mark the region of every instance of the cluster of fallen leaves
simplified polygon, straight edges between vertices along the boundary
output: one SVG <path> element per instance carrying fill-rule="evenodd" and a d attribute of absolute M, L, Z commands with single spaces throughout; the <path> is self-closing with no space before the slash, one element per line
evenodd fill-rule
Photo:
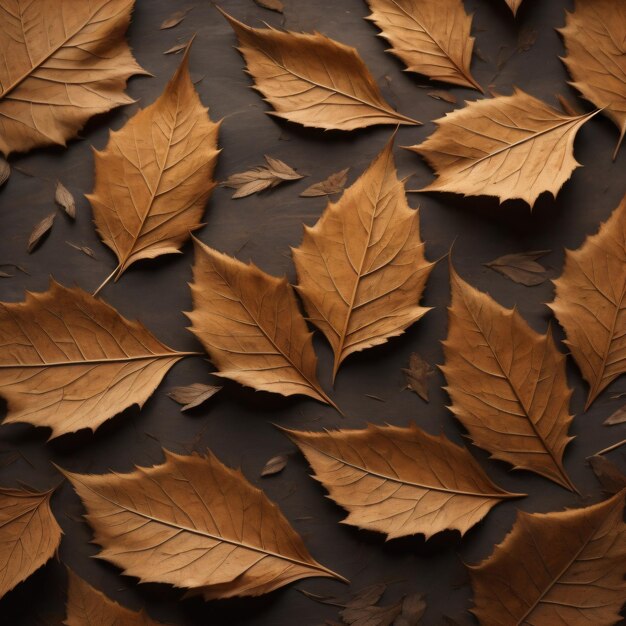
<path fill-rule="evenodd" d="M 184 51 L 180 65 L 160 97 L 111 133 L 106 149 L 95 153 L 95 184 L 88 197 L 99 236 L 118 258 L 115 267 L 93 294 L 52 281 L 46 292 L 27 294 L 24 303 L 0 303 L 0 394 L 8 405 L 5 423 L 22 422 L 51 429 L 51 438 L 86 428 L 92 430 L 133 404 L 141 407 L 179 359 L 198 354 L 170 349 L 139 323 L 128 320 L 96 295 L 138 261 L 178 252 L 198 227 L 214 187 L 220 122 L 211 121 L 188 71 L 191 42 L 166 52 Z M 302 197 L 338 195 L 292 251 L 297 278 L 295 286 L 194 239 L 191 329 L 221 376 L 258 390 L 288 396 L 302 394 L 342 412 L 319 382 L 310 324 L 323 334 L 334 353 L 333 381 L 346 358 L 400 335 L 430 310 L 419 304 L 434 263 L 427 260 L 417 210 L 410 208 L 394 164 L 392 139 L 347 189 L 347 168 L 309 186 Z M 80 495 L 102 557 L 142 582 L 166 583 L 208 600 L 261 594 L 310 576 L 346 579 L 316 561 L 279 509 L 238 471 L 226 467 L 210 452 L 183 456 L 164 450 L 164 463 L 125 474 L 82 475 L 58 468 Z M 610 0 L 578 0 L 562 31 L 567 53 L 564 60 L 582 96 L 600 108 L 586 113 L 562 112 L 522 91 L 474 101 L 436 121 L 437 129 L 424 143 L 409 147 L 433 166 L 437 179 L 422 190 L 525 200 L 531 207 L 544 191 L 555 195 L 578 166 L 572 148 L 579 129 L 602 110 L 626 133 L 626 58 L 623 53 L 626 5 Z M 508 309 L 467 283 L 450 265 L 451 298 L 442 369 L 453 412 L 473 443 L 516 470 L 530 471 L 576 493 L 564 463 L 572 419 L 565 361 L 550 333 L 538 333 L 513 309 Z M 44 0 L 37 4 L 4 3 L 0 42 L 10 62 L 0 66 L 0 150 L 4 155 L 68 141 L 91 116 L 132 101 L 123 91 L 129 76 L 143 73 L 124 40 L 133 0 L 100 0 L 69 5 L 72 0 Z M 626 532 L 622 519 L 626 482 L 623 474 L 602 453 L 589 459 L 609 499 L 591 506 L 544 514 L 520 513 L 510 533 L 487 560 L 470 568 L 475 614 L 482 624 L 616 624 L 625 595 Z M 503 500 L 525 497 L 498 487 L 466 448 L 417 428 L 370 424 L 365 428 L 309 432 L 285 429 L 331 497 L 347 514 L 344 523 L 394 538 L 456 529 L 462 536 Z M 377 124 L 415 125 L 420 123 L 392 109 L 356 50 L 322 35 L 250 27 L 223 13 L 235 32 L 250 76 L 276 116 L 308 127 L 348 131 Z M 607 222 L 576 251 L 568 251 L 551 308 L 567 336 L 567 346 L 589 387 L 587 407 L 626 369 L 626 196 Z M 368 0 L 371 20 L 409 71 L 483 92 L 470 70 L 474 39 L 461 0 Z M 51 492 L 0 488 L 0 597 L 55 555 L 62 533 L 50 507 Z M 346 600 L 315 598 L 339 606 L 342 623 L 357 625 L 418 625 L 426 605 L 418 593 L 389 605 L 379 605 L 385 586 L 375 585 Z M 125 609 L 70 572 L 66 624 L 91 624 L 91 615 L 106 614 L 116 623 L 156 624 L 145 615 Z M 268 155 L 265 163 L 223 180 L 237 199 L 303 177 L 294 168 Z M 528 287 L 545 281 L 548 271 L 538 262 L 549 250 L 504 255 L 487 266 Z M 171 398 L 188 411 L 211 398 L 221 387 L 196 383 L 170 390 Z M 427 402 L 431 365 L 414 353 L 406 371 L 407 386 Z M 77 214 L 73 195 L 58 182 L 54 200 L 71 219 Z M 35 227 L 27 246 L 32 251 L 54 224 L 53 212 Z M 261 475 L 273 476 L 285 469 L 286 455 L 270 458 Z M 186 18 L 187 8 L 165 19 L 160 28 L 173 28 Z M 282 13 L 282 2 L 256 0 L 262 6 Z M 624 409 L 609 417 L 606 424 L 624 423 Z M 0 185 L 11 175 L 8 163 L 1 161 Z M 506 2 L 515 14 L 521 0 Z M 70 244 L 91 257 L 91 249 Z"/>

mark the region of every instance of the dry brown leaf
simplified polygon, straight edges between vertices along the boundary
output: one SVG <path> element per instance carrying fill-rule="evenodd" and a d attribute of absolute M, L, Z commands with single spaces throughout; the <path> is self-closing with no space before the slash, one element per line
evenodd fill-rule
<path fill-rule="evenodd" d="M 93 193 L 87 196 L 92 206 L 97 229 L 104 242 L 117 256 L 119 264 L 104 284 L 111 278 L 117 279 L 133 262 L 166 254 L 177 253 L 192 231 L 200 227 L 205 205 L 215 185 L 212 177 L 218 156 L 217 141 L 219 124 L 212 122 L 191 81 L 188 68 L 189 46 L 178 69 L 160 97 L 152 104 L 137 113 L 118 131 L 112 131 L 106 149 L 95 153 L 95 183 Z"/>
<path fill-rule="evenodd" d="M 408 148 L 423 156 L 437 173 L 437 179 L 421 191 L 455 192 L 467 196 L 493 195 L 502 201 L 518 198 L 523 199 L 532 207 L 540 194 L 546 191 L 555 196 L 579 165 L 573 155 L 573 144 L 577 131 L 598 111 L 578 116 L 569 116 L 520 90 L 516 90 L 512 96 L 501 96 L 472 102 L 436 121 L 438 128 L 425 142 Z"/>
<path fill-rule="evenodd" d="M 625 491 L 610 499 L 589 507 L 545 514 L 519 512 L 514 528 L 495 549 L 491 557 L 470 569 L 474 598 L 473 612 L 483 626 L 498 626 L 513 624 L 531 624 L 535 626 L 608 626 L 621 622 L 619 614 L 626 592 L 626 526 L 622 521 Z"/>
<path fill-rule="evenodd" d="M 123 93 L 128 78 L 134 74 L 147 74 L 135 61 L 124 39 L 134 1 L 130 0 L 94 0 L 87 2 L 72 0 L 42 0 L 26 3 L 19 0 L 5 0 L 0 5 L 0 47 L 6 62 L 0 64 L 0 151 L 6 155 L 14 151 L 24 152 L 36 147 L 56 144 L 63 145 L 79 131 L 91 116 L 134 101 Z"/>
<path fill-rule="evenodd" d="M 189 410 L 200 405 L 210 398 L 223 388 L 219 386 L 209 385 L 198 383 L 194 383 L 188 386 L 173 387 L 167 395 L 179 404 L 183 405 L 181 411 Z"/>
<path fill-rule="evenodd" d="M 143 611 L 131 611 L 112 600 L 86 582 L 72 571 L 68 569 L 68 595 L 66 611 L 67 615 L 63 623 L 67 626 L 163 626 L 148 617 Z"/>
<path fill-rule="evenodd" d="M 417 353 L 412 353 L 409 362 L 409 367 L 401 369 L 405 375 L 407 384 L 407 388 L 413 391 L 428 403 L 428 379 L 434 372 L 433 368 Z"/>
<path fill-rule="evenodd" d="M 51 491 L 40 493 L 33 491 L 4 488 L 0 488 L 0 598 L 42 566 L 55 555 L 61 539 L 62 532 L 50 508 Z"/>
<path fill-rule="evenodd" d="M 302 197 L 316 197 L 340 193 L 346 185 L 348 173 L 350 168 L 346 168 L 338 172 L 332 174 L 322 181 L 321 181 L 310 186 L 299 195 Z"/>
<path fill-rule="evenodd" d="M 55 191 L 55 201 L 64 211 L 70 218 L 75 219 L 76 215 L 76 209 L 74 197 L 68 189 L 58 180 Z"/>
<path fill-rule="evenodd" d="M 179 10 L 173 13 L 160 24 L 160 30 L 170 29 L 180 24 L 185 18 L 187 14 L 191 9 L 187 9 Z"/>
<path fill-rule="evenodd" d="M 603 423 L 603 424 L 608 426 L 613 425 L 621 424 L 626 422 L 626 406 L 623 406 L 610 415 Z"/>
<path fill-rule="evenodd" d="M 448 336 L 444 343 L 445 365 L 441 368 L 448 383 L 447 390 L 452 400 L 451 410 L 464 426 L 475 444 L 491 453 L 492 457 L 512 464 L 515 469 L 524 469 L 535 472 L 572 491 L 576 490 L 564 469 L 562 459 L 565 448 L 572 438 L 567 434 L 572 418 L 568 411 L 572 391 L 567 384 L 564 355 L 559 352 L 550 333 L 542 335 L 532 330 L 515 309 L 506 309 L 491 298 L 463 281 L 450 265 L 452 300 L 449 312 Z"/>
<path fill-rule="evenodd" d="M 523 0 L 505 0 L 505 1 L 513 13 L 514 17 L 516 14 Z"/>
<path fill-rule="evenodd" d="M 551 250 L 542 250 L 516 253 L 504 255 L 484 265 L 498 272 L 517 283 L 527 286 L 535 286 L 543 283 L 547 277 L 547 269 L 536 261 L 551 252 Z"/>
<path fill-rule="evenodd" d="M 420 123 L 393 110 L 383 97 L 377 84 L 355 48 L 340 43 L 318 33 L 308 34 L 277 30 L 272 28 L 254 29 L 238 21 L 217 7 L 230 23 L 238 38 L 240 45 L 239 49 L 245 59 L 248 70 L 255 82 L 256 88 L 274 109 L 272 115 L 307 126 L 325 129 L 350 130 L 380 124 L 402 124 L 415 125 Z"/>
<path fill-rule="evenodd" d="M 423 316 L 429 309 L 418 305 L 433 264 L 425 260 L 424 245 L 419 234 L 419 212 L 408 206 L 403 183 L 398 179 L 392 152 L 393 137 L 357 181 L 344 191 L 337 203 L 330 202 L 314 227 L 305 226 L 303 243 L 292 251 L 298 277 L 298 291 L 304 302 L 308 317 L 325 335 L 334 351 L 333 379 L 342 361 L 349 355 L 386 342 L 389 338 L 402 334 L 406 328 Z"/>
<path fill-rule="evenodd" d="M 328 490 L 331 498 L 350 513 L 343 523 L 387 534 L 388 539 L 421 533 L 428 537 L 447 529 L 454 529 L 463 534 L 482 519 L 493 507 L 504 499 L 518 497 L 522 494 L 510 494 L 495 485 L 465 448 L 458 446 L 443 436 L 433 436 L 415 427 L 377 426 L 370 424 L 367 429 L 309 432 L 283 430 L 298 446 L 313 468 L 316 477 Z"/>
<path fill-rule="evenodd" d="M 247 264 L 217 251 L 194 239 L 195 247 L 194 281 L 191 286 L 193 311 L 187 314 L 192 323 L 190 330 L 197 336 L 219 371 L 216 375 L 231 379 L 255 389 L 288 395 L 301 394 L 336 407 L 321 388 L 316 375 L 317 359 L 313 350 L 312 337 L 301 314 L 293 291 L 285 278 L 278 278 L 265 273 L 251 263 Z"/>
<path fill-rule="evenodd" d="M 433 99 L 442 100 L 451 104 L 456 104 L 457 100 L 456 96 L 447 91 L 441 90 L 433 90 L 435 91 L 430 91 L 426 94 Z"/>
<path fill-rule="evenodd" d="M 52 227 L 57 213 L 51 213 L 40 221 L 34 228 L 29 237 L 27 245 L 27 250 L 29 254 L 35 250 L 41 242 L 44 237 L 48 234 Z"/>
<path fill-rule="evenodd" d="M 549 305 L 566 333 L 568 347 L 589 386 L 589 391 L 585 411 L 605 388 L 626 370 L 626 315 L 626 303 L 624 297 L 626 290 L 626 196 L 607 221 L 601 225 L 597 234 L 588 237 L 578 250 L 566 250 L 563 273 L 554 283 L 556 287 L 555 300 Z"/>
<path fill-rule="evenodd" d="M 303 178 L 303 176 L 281 160 L 265 155 L 266 165 L 258 166 L 254 167 L 249 170 L 229 176 L 222 184 L 224 186 L 238 190 L 232 196 L 233 199 L 242 198 L 254 194 L 269 188 L 273 188 L 285 181 L 296 180 Z"/>
<path fill-rule="evenodd" d="M 171 47 L 163 52 L 164 55 L 171 54 L 176 54 L 183 51 L 187 48 L 188 44 L 188 42 L 182 42 L 184 43 L 177 44 Z"/>
<path fill-rule="evenodd" d="M 269 9 L 279 13 L 283 13 L 284 9 L 283 3 L 279 0 L 254 0 L 257 5 L 263 8 Z"/>
<path fill-rule="evenodd" d="M 166 583 L 202 594 L 206 600 L 239 596 L 254 596 L 269 592 L 296 580 L 316 576 L 342 578 L 315 561 L 279 509 L 259 490 L 246 481 L 241 472 L 226 467 L 212 454 L 183 456 L 165 450 L 165 463 L 148 468 L 139 468 L 127 474 L 82 475 L 63 471 L 80 496 L 88 513 L 87 518 L 95 533 L 94 541 L 103 547 L 98 556 L 122 568 L 125 574 L 139 578 L 141 582 Z"/>
<path fill-rule="evenodd" d="M 626 475 L 612 462 L 603 456 L 599 455 L 594 455 L 587 459 L 590 465 L 602 487 L 605 492 L 611 494 L 615 494 L 626 488 Z"/>
<path fill-rule="evenodd" d="M 267 461 L 261 473 L 262 477 L 272 476 L 277 474 L 283 471 L 286 466 L 289 458 L 285 455 L 279 455 L 271 458 Z"/>
<path fill-rule="evenodd" d="M 49 290 L 41 293 L 27 293 L 24 303 L 0 303 L 0 395 L 9 403 L 5 423 L 23 422 L 52 428 L 51 438 L 84 428 L 95 430 L 100 424 L 134 404 L 143 405 L 172 365 L 189 353 L 175 352 L 160 342 L 139 323 L 126 320 L 115 309 L 78 288 L 67 288 L 52 280 Z"/>
<path fill-rule="evenodd" d="M 401 59 L 407 65 L 407 70 L 425 75 L 432 79 L 476 89 L 482 92 L 482 89 L 472 76 L 470 69 L 474 37 L 470 36 L 472 17 L 466 14 L 461 0 L 367 0 L 372 13 L 367 19 L 373 21 L 381 30 L 380 36 L 388 40 L 392 47 L 389 51 Z"/>
<path fill-rule="evenodd" d="M 605 0 L 576 0 L 574 13 L 566 12 L 566 26 L 559 30 L 564 39 L 567 55 L 563 60 L 574 80 L 572 84 L 583 96 L 605 112 L 613 121 L 621 132 L 613 157 L 615 158 L 626 132 L 626 60 L 624 34 L 626 30 L 626 5 L 623 1 Z"/>
<path fill-rule="evenodd" d="M 87 256 L 94 259 L 96 258 L 96 256 L 92 249 L 86 246 L 78 245 L 68 241 L 65 243 L 74 249 L 81 252 Z"/>
<path fill-rule="evenodd" d="M 11 168 L 8 162 L 0 154 L 0 188 L 6 183 L 9 178 L 11 174 Z"/>

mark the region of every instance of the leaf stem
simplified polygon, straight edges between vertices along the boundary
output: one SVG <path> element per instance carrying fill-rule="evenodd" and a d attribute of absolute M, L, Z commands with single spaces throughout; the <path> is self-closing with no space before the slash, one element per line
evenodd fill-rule
<path fill-rule="evenodd" d="M 121 266 L 119 264 L 105 279 L 92 294 L 93 297 L 96 297 L 103 288 L 109 283 L 111 279 L 113 279 L 118 272 Z"/>
<path fill-rule="evenodd" d="M 598 455 L 602 455 L 606 453 L 610 452 L 620 447 L 625 444 L 626 444 L 626 439 L 625 439 L 621 441 L 608 447 L 601 450 L 595 453 L 596 457 Z"/>

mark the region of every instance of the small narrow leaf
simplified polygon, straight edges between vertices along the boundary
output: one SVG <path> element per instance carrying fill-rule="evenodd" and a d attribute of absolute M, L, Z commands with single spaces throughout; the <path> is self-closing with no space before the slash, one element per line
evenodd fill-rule
<path fill-rule="evenodd" d="M 426 402 L 428 402 L 428 379 L 434 372 L 432 367 L 417 353 L 412 353 L 409 362 L 409 367 L 401 369 L 405 375 L 407 384 L 407 388 L 412 390 Z"/>
<path fill-rule="evenodd" d="M 512 96 L 499 96 L 469 103 L 466 107 L 454 111 L 436 121 L 437 129 L 424 143 L 408 148 L 423 156 L 437 173 L 437 180 L 419 191 L 453 192 L 469 196 L 495 196 L 502 202 L 518 198 L 533 206 L 541 193 L 550 192 L 554 197 L 579 165 L 573 155 L 573 142 L 578 131 L 597 111 L 577 116 L 569 116 L 520 90 L 516 90 Z"/>
<path fill-rule="evenodd" d="M 451 410 L 467 430 L 473 442 L 491 453 L 492 457 L 508 462 L 516 469 L 524 469 L 535 472 L 570 490 L 576 491 L 563 466 L 564 449 L 573 437 L 567 435 L 573 418 L 568 411 L 572 391 L 567 384 L 564 355 L 557 350 L 551 334 L 541 335 L 530 328 L 516 310 L 505 308 L 461 279 L 450 265 L 452 300 L 449 309 L 448 336 L 444 343 L 445 365 L 441 368 L 448 383 L 447 389 L 452 401 Z"/>
<path fill-rule="evenodd" d="M 496 271 L 517 283 L 527 286 L 535 286 L 543 283 L 547 277 L 547 269 L 536 261 L 550 253 L 550 250 L 541 250 L 516 253 L 504 255 L 484 265 Z"/>
<path fill-rule="evenodd" d="M 298 278 L 298 291 L 304 302 L 309 319 L 324 333 L 334 352 L 333 378 L 343 360 L 351 354 L 384 343 L 390 338 L 401 334 L 430 309 L 418 305 L 433 264 L 426 260 L 419 230 L 419 212 L 408 206 L 403 183 L 398 179 L 392 152 L 392 139 L 353 185 L 347 188 L 337 203 L 330 202 L 315 227 L 305 227 L 302 245 L 292 250 Z"/>
<path fill-rule="evenodd" d="M 257 5 L 263 8 L 265 8 L 279 13 L 283 13 L 284 9 L 283 3 L 279 0 L 254 0 Z"/>
<path fill-rule="evenodd" d="M 564 269 L 561 276 L 555 282 L 555 300 L 549 305 L 566 333 L 568 347 L 589 387 L 586 409 L 605 388 L 626 371 L 626 301 L 624 297 L 626 290 L 626 238 L 626 195 L 607 221 L 601 225 L 597 234 L 588 237 L 578 250 L 566 250 Z"/>
<path fill-rule="evenodd" d="M 67 626 L 164 626 L 152 620 L 142 611 L 138 612 L 132 611 L 122 606 L 91 586 L 72 571 L 68 569 L 68 595 L 66 611 L 67 615 L 63 623 Z"/>
<path fill-rule="evenodd" d="M 168 394 L 169 397 L 179 404 L 183 405 L 181 411 L 189 410 L 202 404 L 223 388 L 219 386 L 207 385 L 199 383 L 194 383 L 190 385 L 172 388 Z"/>
<path fill-rule="evenodd" d="M 254 167 L 249 170 L 229 176 L 222 184 L 224 186 L 238 190 L 231 196 L 234 198 L 242 198 L 276 186 L 282 182 L 301 179 L 303 176 L 281 160 L 265 155 L 266 165 L 258 166 Z"/>
<path fill-rule="evenodd" d="M 40 221 L 35 227 L 29 237 L 27 247 L 28 253 L 32 253 L 39 245 L 44 237 L 52 228 L 57 213 L 51 213 Z"/>
<path fill-rule="evenodd" d="M 620 612 L 626 592 L 626 526 L 622 521 L 625 490 L 610 499 L 588 507 L 545 514 L 519 512 L 512 530 L 488 559 L 470 569 L 474 598 L 473 612 L 483 626 L 493 626 L 531 624 L 538 626 L 611 626 L 620 622 Z"/>
<path fill-rule="evenodd" d="M 62 532 L 50 508 L 51 491 L 41 493 L 33 491 L 4 488 L 0 488 L 0 598 L 42 566 L 55 554 L 61 540 Z"/>
<path fill-rule="evenodd" d="M 350 513 L 343 523 L 387 534 L 388 539 L 422 533 L 428 538 L 446 529 L 458 530 L 462 535 L 484 517 L 493 506 L 506 499 L 520 496 L 505 491 L 494 485 L 466 449 L 456 445 L 443 436 L 432 436 L 416 427 L 377 426 L 370 424 L 367 429 L 312 432 L 288 430 L 284 431 L 300 449 L 311 465 L 317 478 L 328 490 L 331 498 Z"/>
<path fill-rule="evenodd" d="M 55 201 L 65 212 L 70 218 L 75 219 L 76 215 L 76 209 L 74 197 L 68 189 L 59 181 L 57 181 L 55 192 Z"/>
<path fill-rule="evenodd" d="M 466 14 L 461 0 L 367 0 L 372 13 L 367 19 L 374 21 L 381 31 L 381 36 L 388 40 L 392 47 L 390 51 L 405 63 L 407 70 L 423 74 L 433 79 L 483 91 L 480 86 L 471 75 L 470 68 L 474 38 L 470 35 L 472 18 Z"/>
<path fill-rule="evenodd" d="M 117 256 L 119 263 L 112 276 L 117 280 L 129 266 L 141 259 L 150 259 L 165 254 L 177 253 L 192 231 L 200 228 L 205 205 L 215 185 L 212 178 L 218 155 L 217 140 L 219 124 L 212 123 L 191 81 L 188 68 L 189 46 L 179 67 L 161 95 L 156 101 L 136 114 L 118 131 L 112 131 L 106 149 L 95 153 L 95 183 L 93 193 L 87 196 L 92 206 L 97 229 L 104 242 Z"/>
<path fill-rule="evenodd" d="M 161 23 L 160 28 L 162 30 L 169 29 L 174 27 L 180 24 L 185 18 L 187 14 L 191 9 L 183 9 L 173 13 Z"/>
<path fill-rule="evenodd" d="M 87 256 L 94 259 L 96 258 L 96 256 L 92 249 L 86 246 L 78 245 L 68 241 L 65 243 L 74 249 L 81 252 Z"/>
<path fill-rule="evenodd" d="M 84 428 L 94 430 L 106 420 L 134 404 L 142 406 L 171 367 L 187 353 L 176 352 L 160 342 L 139 323 L 126 320 L 115 309 L 78 288 L 67 288 L 53 281 L 48 291 L 41 293 L 28 293 L 24 303 L 0 303 L 0 396 L 7 400 L 8 410 L 4 423 L 24 422 L 52 428 L 52 438 Z"/>
<path fill-rule="evenodd" d="M 316 375 L 317 360 L 312 346 L 312 337 L 300 312 L 292 289 L 285 278 L 280 279 L 263 272 L 253 264 L 247 264 L 219 252 L 194 239 L 195 245 L 194 281 L 191 286 L 193 310 L 187 314 L 192 323 L 190 330 L 196 335 L 208 353 L 211 360 L 219 370 L 216 375 L 231 379 L 253 388 L 285 395 L 301 394 L 335 406 L 321 388 Z"/>
<path fill-rule="evenodd" d="M 122 568 L 125 575 L 138 577 L 141 582 L 165 583 L 200 594 L 207 600 L 240 596 L 255 596 L 270 592 L 296 580 L 312 577 L 342 578 L 321 565 L 311 557 L 302 540 L 279 510 L 261 491 L 250 484 L 240 472 L 226 467 L 213 454 L 182 456 L 165 450 L 165 463 L 147 468 L 139 468 L 128 474 L 83 475 L 62 471 L 76 490 L 87 510 L 87 519 L 95 533 L 94 541 L 103 547 L 98 556 Z"/>
<path fill-rule="evenodd" d="M 285 455 L 279 455 L 271 458 L 267 461 L 261 473 L 261 476 L 264 477 L 275 475 L 283 471 L 286 466 L 289 458 Z"/>
<path fill-rule="evenodd" d="M 608 426 L 626 423 L 626 405 L 619 408 L 606 419 L 603 424 Z"/>
<path fill-rule="evenodd" d="M 299 195 L 302 197 L 316 197 L 330 195 L 342 192 L 346 184 L 349 168 L 346 168 L 338 172 L 332 174 L 322 181 L 321 181 L 310 186 Z"/>
<path fill-rule="evenodd" d="M 394 111 L 384 99 L 377 84 L 356 50 L 318 33 L 308 34 L 277 30 L 272 28 L 258 29 L 252 28 L 236 20 L 218 7 L 237 35 L 240 44 L 239 49 L 245 59 L 249 73 L 253 77 L 257 89 L 274 109 L 273 115 L 306 126 L 347 131 L 379 124 L 402 124 L 415 125 L 420 123 Z"/>

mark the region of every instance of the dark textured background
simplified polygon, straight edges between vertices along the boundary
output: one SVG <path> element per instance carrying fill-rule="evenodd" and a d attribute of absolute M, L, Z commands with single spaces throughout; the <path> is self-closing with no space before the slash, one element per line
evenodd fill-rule
<path fill-rule="evenodd" d="M 90 558 L 97 553 L 90 528 L 81 521 L 82 506 L 67 483 L 54 495 L 52 506 L 65 533 L 58 557 L 97 588 L 127 607 L 147 609 L 152 618 L 181 625 L 231 625 L 312 626 L 337 617 L 337 609 L 307 600 L 296 588 L 323 594 L 344 594 L 376 582 L 390 582 L 385 602 L 410 592 L 424 592 L 428 603 L 424 624 L 441 625 L 443 614 L 460 618 L 471 601 L 463 564 L 486 558 L 511 527 L 517 507 L 532 512 L 583 506 L 603 498 L 600 488 L 584 458 L 625 436 L 622 427 L 605 428 L 601 422 L 623 401 L 609 399 L 612 392 L 626 389 L 626 380 L 619 380 L 583 415 L 586 387 L 573 363 L 568 364 L 569 383 L 575 388 L 571 409 L 577 416 L 571 429 L 576 438 L 566 451 L 565 466 L 581 492 L 581 497 L 529 472 L 512 472 L 473 446 L 472 451 L 496 483 L 511 491 L 529 493 L 527 498 L 499 505 L 461 540 L 457 533 L 443 533 L 424 543 L 422 536 L 386 542 L 382 536 L 339 524 L 345 514 L 308 475 L 308 466 L 271 422 L 295 428 L 362 427 L 368 422 L 402 424 L 414 421 L 432 433 L 444 432 L 457 443 L 463 440 L 462 430 L 445 407 L 448 401 L 439 372 L 430 379 L 430 404 L 404 389 L 401 369 L 416 349 L 432 364 L 441 364 L 449 295 L 447 263 L 440 263 L 433 272 L 422 303 L 435 308 L 404 335 L 381 347 L 350 357 L 340 369 L 333 396 L 349 417 L 342 420 L 334 411 L 306 398 L 285 399 L 227 383 L 222 392 L 200 408 L 183 415 L 165 393 L 170 386 L 211 381 L 211 364 L 198 357 L 177 364 L 140 413 L 135 407 L 105 423 L 94 435 L 83 432 L 46 443 L 48 431 L 24 425 L 0 427 L 0 485 L 13 486 L 20 482 L 47 489 L 60 481 L 50 461 L 77 472 L 125 471 L 162 461 L 161 446 L 180 452 L 210 448 L 228 465 L 241 466 L 245 475 L 281 507 L 316 559 L 352 580 L 351 588 L 334 581 L 309 579 L 260 598 L 223 601 L 182 600 L 182 592 L 164 585 L 139 585 L 110 564 Z M 244 260 L 252 259 L 268 273 L 294 275 L 288 247 L 300 243 L 303 223 L 314 224 L 327 200 L 297 197 L 307 185 L 349 165 L 351 183 L 385 144 L 393 128 L 383 127 L 349 133 L 322 132 L 272 120 L 260 96 L 252 90 L 229 26 L 208 0 L 197 0 L 184 22 L 173 30 L 159 31 L 161 21 L 189 3 L 179 0 L 138 0 L 128 36 L 138 61 L 155 76 L 131 78 L 128 92 L 140 102 L 94 120 L 67 149 L 38 150 L 11 161 L 17 170 L 0 193 L 0 261 L 23 263 L 31 275 L 0 280 L 0 296 L 3 301 L 21 301 L 25 290 L 45 290 L 51 273 L 61 283 L 93 290 L 115 265 L 113 255 L 98 241 L 84 194 L 93 189 L 92 147 L 104 148 L 110 128 L 119 129 L 139 106 L 154 101 L 181 59 L 178 55 L 163 56 L 163 51 L 197 33 L 190 61 L 194 78 L 204 77 L 197 87 L 214 120 L 222 119 L 218 179 L 262 162 L 264 153 L 279 157 L 310 177 L 243 200 L 230 200 L 231 191 L 218 187 L 206 208 L 206 225 L 197 235 L 208 244 Z M 534 329 L 544 333 L 551 319 L 545 303 L 553 298 L 551 282 L 530 289 L 513 283 L 481 265 L 502 254 L 533 249 L 552 249 L 546 261 L 554 278 L 561 270 L 564 247 L 575 248 L 607 218 L 624 193 L 625 146 L 614 164 L 610 159 L 619 133 L 602 114 L 583 127 L 576 142 L 576 156 L 581 165 L 556 199 L 543 195 L 531 213 L 524 203 L 439 195 L 409 194 L 410 205 L 421 208 L 422 234 L 430 260 L 444 256 L 454 240 L 454 263 L 462 276 L 506 306 L 516 305 Z M 294 30 L 317 31 L 357 48 L 390 101 L 401 112 L 423 121 L 425 126 L 400 128 L 395 152 L 401 176 L 410 176 L 408 188 L 419 188 L 433 178 L 418 156 L 398 147 L 418 143 L 434 131 L 433 121 L 454 107 L 428 97 L 427 90 L 446 87 L 405 72 L 371 24 L 362 19 L 369 13 L 363 0 L 285 0 L 285 18 L 245 0 L 227 0 L 221 6 L 254 27 L 265 21 Z M 515 85 L 554 104 L 557 92 L 575 99 L 559 56 L 565 52 L 555 28 L 563 25 L 567 0 L 525 0 L 515 22 L 503 0 L 466 0 L 466 10 L 473 12 L 477 50 L 471 71 L 480 83 L 507 94 Z M 191 246 L 185 245 L 182 255 L 138 263 L 101 295 L 128 318 L 139 318 L 159 339 L 180 350 L 199 349 L 181 312 L 190 309 Z M 58 624 L 64 619 L 65 571 L 54 559 L 0 601 L 0 623 L 15 625 Z M 26 242 L 35 223 L 52 211 L 55 179 L 60 179 L 77 198 L 78 214 L 75 224 L 59 213 L 51 235 L 33 255 L 26 255 Z M 315 340 L 321 381 L 330 391 L 331 351 L 318 335 Z M 275 478 L 258 478 L 265 461 L 278 453 L 290 453 L 288 468 Z M 98 255 L 95 261 L 66 245 L 66 241 L 90 246 Z M 535 31 L 537 39 L 529 51 L 518 51 L 517 41 Z M 460 101 L 480 97 L 476 91 L 451 88 Z M 610 457 L 621 464 L 620 451 Z"/>

